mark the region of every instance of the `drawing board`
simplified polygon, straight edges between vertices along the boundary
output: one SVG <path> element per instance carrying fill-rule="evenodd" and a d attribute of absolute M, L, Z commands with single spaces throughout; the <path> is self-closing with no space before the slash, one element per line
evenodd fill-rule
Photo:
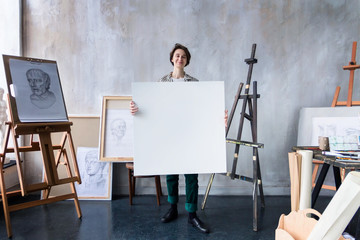
<path fill-rule="evenodd" d="M 56 61 L 41 59 L 37 59 L 22 57 L 3 55 L 4 64 L 8 87 L 8 91 L 10 98 L 11 111 L 14 122 L 55 122 L 68 121 L 68 119 L 62 90 Z"/>
<path fill-rule="evenodd" d="M 355 135 L 360 133 L 360 107 L 330 107 L 326 108 L 302 108 L 300 112 L 298 131 L 297 146 L 318 146 L 318 136 L 322 136 L 341 135 Z"/>

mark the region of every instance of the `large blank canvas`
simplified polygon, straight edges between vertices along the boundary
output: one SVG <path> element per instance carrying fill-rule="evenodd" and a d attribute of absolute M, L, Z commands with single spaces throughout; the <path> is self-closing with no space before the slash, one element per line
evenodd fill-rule
<path fill-rule="evenodd" d="M 150 83 L 132 83 L 133 99 L 140 109 L 134 117 L 134 175 L 188 174 L 193 173 L 226 173 L 226 148 L 224 118 L 225 105 L 224 100 L 224 82 L 154 82 Z"/>

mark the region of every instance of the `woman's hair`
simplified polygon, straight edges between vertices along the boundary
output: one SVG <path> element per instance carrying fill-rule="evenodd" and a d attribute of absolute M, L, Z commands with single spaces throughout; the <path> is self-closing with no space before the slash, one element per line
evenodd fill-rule
<path fill-rule="evenodd" d="M 184 50 L 185 53 L 187 57 L 187 62 L 185 66 L 189 65 L 191 57 L 191 55 L 188 49 L 184 46 L 178 43 L 176 43 L 174 47 L 170 53 L 170 61 L 173 66 L 175 64 L 172 62 L 173 56 L 175 52 L 177 49 L 181 49 Z"/>

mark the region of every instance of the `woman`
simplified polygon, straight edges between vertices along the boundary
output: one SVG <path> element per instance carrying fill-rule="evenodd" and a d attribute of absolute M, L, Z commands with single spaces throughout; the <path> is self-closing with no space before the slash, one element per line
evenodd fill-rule
<path fill-rule="evenodd" d="M 176 44 L 170 53 L 170 61 L 173 66 L 173 71 L 163 77 L 158 81 L 163 82 L 185 82 L 198 81 L 197 79 L 185 73 L 184 69 L 190 62 L 191 57 L 190 53 L 186 47 L 180 44 Z M 186 192 L 186 199 L 185 208 L 189 215 L 188 222 L 203 233 L 209 233 L 209 229 L 205 225 L 196 215 L 198 196 L 198 174 L 185 174 Z M 162 223 L 167 223 L 175 220 L 178 216 L 177 204 L 179 199 L 178 190 L 178 185 L 179 175 L 167 175 L 166 177 L 168 193 L 168 202 L 172 205 L 168 211 L 161 219 Z M 133 101 L 130 104 L 130 110 L 133 115 L 138 111 L 138 108 Z M 225 122 L 227 117 L 227 113 L 225 116 Z"/>

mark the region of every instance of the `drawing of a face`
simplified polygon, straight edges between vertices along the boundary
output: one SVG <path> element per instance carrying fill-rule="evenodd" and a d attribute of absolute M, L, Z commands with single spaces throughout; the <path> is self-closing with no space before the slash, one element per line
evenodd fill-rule
<path fill-rule="evenodd" d="M 103 163 L 98 161 L 98 156 L 97 151 L 91 151 L 87 153 L 85 157 L 85 165 L 86 173 L 91 176 L 96 175 L 103 167 Z"/>
<path fill-rule="evenodd" d="M 50 86 L 50 78 L 48 74 L 39 69 L 31 69 L 27 71 L 26 75 L 30 86 L 32 91 L 35 95 L 40 96 L 47 92 Z"/>
<path fill-rule="evenodd" d="M 123 138 L 126 132 L 126 122 L 122 119 L 115 119 L 111 124 L 111 133 L 115 138 L 119 140 Z"/>

